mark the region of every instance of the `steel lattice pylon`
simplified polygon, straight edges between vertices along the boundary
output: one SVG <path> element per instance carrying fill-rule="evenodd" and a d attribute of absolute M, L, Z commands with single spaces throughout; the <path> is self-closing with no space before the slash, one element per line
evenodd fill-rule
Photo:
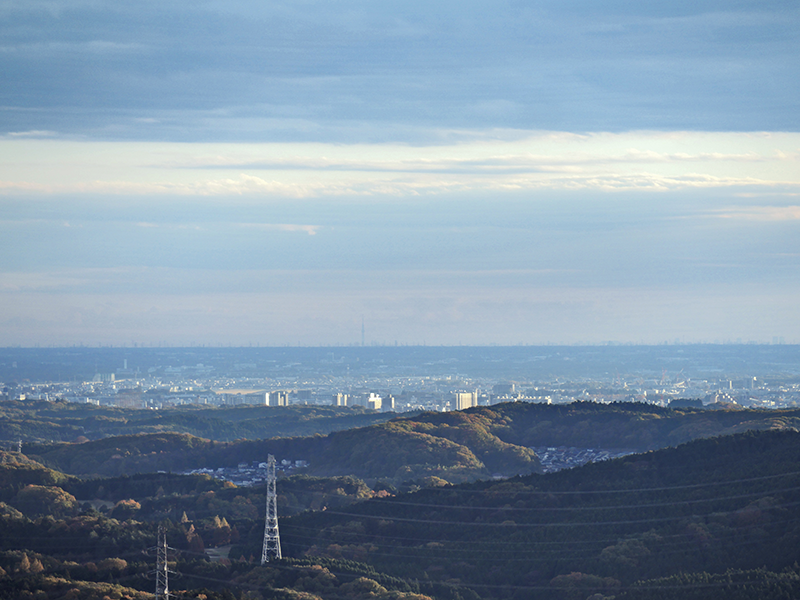
<path fill-rule="evenodd" d="M 273 455 L 268 455 L 267 468 L 267 484 L 266 517 L 264 537 L 262 553 L 261 564 L 274 560 L 282 558 L 278 524 L 277 507 L 276 480 L 276 463 Z"/>
<path fill-rule="evenodd" d="M 168 568 L 168 553 L 169 547 L 167 546 L 166 531 L 163 526 L 159 526 L 158 533 L 158 542 L 156 548 L 156 559 L 157 564 L 155 573 L 156 581 L 155 600 L 168 600 L 171 596 L 169 589 L 168 576 L 170 572 Z"/>

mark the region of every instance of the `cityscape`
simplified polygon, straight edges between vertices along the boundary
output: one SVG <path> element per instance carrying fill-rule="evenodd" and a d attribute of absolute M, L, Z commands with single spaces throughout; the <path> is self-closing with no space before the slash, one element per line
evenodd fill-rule
<path fill-rule="evenodd" d="M 353 348 L 133 349 L 119 348 L 49 349 L 5 349 L 0 352 L 3 400 L 24 399 L 73 402 L 151 410 L 188 405 L 221 406 L 253 405 L 259 406 L 319 405 L 360 407 L 378 412 L 446 411 L 511 402 L 562 404 L 578 401 L 601 402 L 644 402 L 660 406 L 679 405 L 712 408 L 794 408 L 800 400 L 800 368 L 796 360 L 798 346 L 778 345 L 627 346 L 619 347 Z"/>

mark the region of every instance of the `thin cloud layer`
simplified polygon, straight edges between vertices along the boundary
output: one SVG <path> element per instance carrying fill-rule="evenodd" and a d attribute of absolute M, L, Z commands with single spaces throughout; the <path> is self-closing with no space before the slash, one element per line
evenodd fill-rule
<path fill-rule="evenodd" d="M 0 168 L 0 191 L 48 194 L 61 193 L 224 196 L 233 195 L 265 195 L 292 198 L 466 193 L 505 190 L 672 190 L 690 188 L 738 187 L 743 188 L 797 187 L 800 182 L 800 134 L 655 132 L 579 135 L 557 132 L 530 133 L 512 140 L 480 140 L 455 144 L 418 147 L 395 144 L 185 144 L 102 142 L 0 140 L 0 149 L 9 157 Z"/>
<path fill-rule="evenodd" d="M 573 1 L 419 2 L 205 0 L 189 3 L 171 0 L 112 3 L 95 0 L 0 1 L 0 344 L 114 343 L 335 344 L 359 340 L 362 315 L 368 323 L 368 341 L 410 343 L 519 343 L 629 341 L 635 342 L 800 339 L 800 135 L 797 116 L 800 78 L 800 4 L 782 1 L 608 2 Z"/>
<path fill-rule="evenodd" d="M 739 207 L 730 211 L 721 210 L 713 214 L 719 218 L 737 220 L 770 222 L 795 221 L 800 220 L 800 206 L 795 205 L 791 206 L 769 206 Z"/>
<path fill-rule="evenodd" d="M 123 4 L 53 0 L 44 4 L 11 2 L 1 6 L 0 50 L 4 64 L 4 85 L 0 93 L 0 105 L 16 109 L 4 114 L 4 131 L 47 130 L 96 138 L 189 141 L 405 141 L 424 140 L 434 128 L 482 129 L 492 127 L 578 131 L 621 131 L 635 129 L 798 130 L 794 100 L 800 91 L 797 48 L 800 29 L 800 6 L 785 2 L 736 3 L 707 0 L 686 4 L 559 2 L 435 2 L 261 2 L 247 0 L 230 7 L 221 3 L 141 2 Z"/>

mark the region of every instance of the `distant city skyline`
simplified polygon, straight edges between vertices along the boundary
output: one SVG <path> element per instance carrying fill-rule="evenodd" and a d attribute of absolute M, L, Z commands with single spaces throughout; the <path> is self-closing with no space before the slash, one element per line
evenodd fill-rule
<path fill-rule="evenodd" d="M 787 2 L 589 2 L 493 3 L 229 2 L 108 4 L 69 0 L 0 4 L 0 55 L 4 85 L 0 92 L 0 346 L 145 345 L 474 345 L 734 342 L 800 344 L 800 112 L 800 4 Z"/>

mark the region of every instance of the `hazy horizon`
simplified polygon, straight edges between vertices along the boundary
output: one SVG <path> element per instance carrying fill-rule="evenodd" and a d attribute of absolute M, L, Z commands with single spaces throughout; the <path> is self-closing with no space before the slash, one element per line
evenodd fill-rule
<path fill-rule="evenodd" d="M 562 377 L 575 381 L 619 381 L 621 377 L 631 380 L 646 377 L 662 381 L 721 379 L 743 380 L 779 378 L 776 387 L 795 380 L 800 374 L 797 345 L 748 345 L 700 344 L 644 346 L 630 345 L 585 346 L 443 346 L 235 347 L 138 347 L 0 348 L 0 381 L 62 381 L 76 377 L 90 379 L 97 373 L 119 373 L 121 379 L 144 377 L 239 378 L 248 382 L 251 378 L 290 379 L 303 386 L 314 380 L 330 384 L 333 378 L 371 378 L 468 377 L 489 378 L 499 381 L 550 381 Z M 208 371 L 195 371 L 199 364 Z M 162 371 L 171 366 L 172 372 Z"/>

